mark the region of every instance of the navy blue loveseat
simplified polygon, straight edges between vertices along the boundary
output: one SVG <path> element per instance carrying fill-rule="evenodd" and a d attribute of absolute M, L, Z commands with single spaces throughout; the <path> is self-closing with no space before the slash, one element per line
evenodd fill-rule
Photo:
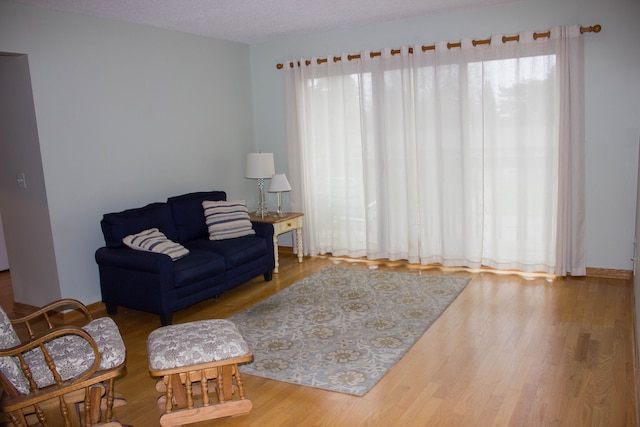
<path fill-rule="evenodd" d="M 109 314 L 115 314 L 118 306 L 159 314 L 162 325 L 171 324 L 174 312 L 206 299 L 214 297 L 259 275 L 263 275 L 266 282 L 270 281 L 275 263 L 273 249 L 273 225 L 264 223 L 251 223 L 256 234 L 224 240 L 210 240 L 201 202 L 226 200 L 226 193 L 221 191 L 191 193 L 169 198 L 165 203 L 156 202 L 143 207 L 103 215 L 101 226 L 106 244 L 95 252 L 95 257 L 99 270 L 102 299 Z M 190 251 L 187 255 L 174 261 L 168 255 L 131 249 L 123 243 L 123 237 L 156 227 L 172 241 L 180 243 Z"/>

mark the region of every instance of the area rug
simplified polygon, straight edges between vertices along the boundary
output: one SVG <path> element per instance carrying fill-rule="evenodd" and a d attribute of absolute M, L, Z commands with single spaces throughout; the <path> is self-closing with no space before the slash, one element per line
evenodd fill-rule
<path fill-rule="evenodd" d="M 254 352 L 254 361 L 240 368 L 241 372 L 277 380 L 361 396 L 367 393 L 382 377 L 409 349 L 467 285 L 470 279 L 465 277 L 425 275 L 414 273 L 400 273 L 339 267 L 328 267 L 297 282 L 267 299 L 229 318 L 235 323 Z"/>

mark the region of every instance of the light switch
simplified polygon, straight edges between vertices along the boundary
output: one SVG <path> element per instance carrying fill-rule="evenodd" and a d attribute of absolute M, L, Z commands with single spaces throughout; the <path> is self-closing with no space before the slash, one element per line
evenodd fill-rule
<path fill-rule="evenodd" d="M 16 179 L 17 183 L 17 187 L 20 189 L 25 189 L 28 187 L 27 186 L 25 174 L 24 172 L 22 173 L 17 174 Z"/>

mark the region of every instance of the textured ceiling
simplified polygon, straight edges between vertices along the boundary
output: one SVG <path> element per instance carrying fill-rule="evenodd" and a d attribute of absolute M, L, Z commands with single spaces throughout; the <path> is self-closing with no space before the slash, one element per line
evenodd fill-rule
<path fill-rule="evenodd" d="M 269 41 L 277 38 L 340 28 L 347 28 L 463 8 L 512 3 L 518 0 L 13 0 L 19 3 L 35 5 L 51 9 L 125 21 L 210 37 L 252 44 Z"/>

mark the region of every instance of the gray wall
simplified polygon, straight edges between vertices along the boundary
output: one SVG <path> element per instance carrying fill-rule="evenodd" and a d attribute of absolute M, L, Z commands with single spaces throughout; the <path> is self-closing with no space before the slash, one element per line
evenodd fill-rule
<path fill-rule="evenodd" d="M 252 75 L 254 91 L 253 99 L 256 122 L 256 144 L 275 154 L 278 170 L 286 172 L 286 142 L 284 105 L 283 72 L 276 70 L 276 64 L 293 59 L 334 56 L 341 54 L 418 44 L 431 44 L 438 41 L 457 41 L 464 37 L 485 38 L 493 34 L 511 34 L 526 30 L 542 31 L 556 25 L 603 25 L 600 34 L 585 34 L 586 164 L 586 253 L 587 267 L 632 270 L 636 201 L 637 161 L 640 107 L 640 30 L 637 20 L 640 15 L 640 2 L 635 0 L 524 0 L 513 4 L 422 17 L 355 29 L 334 31 L 292 38 L 251 46 Z"/>
<path fill-rule="evenodd" d="M 40 306 L 52 286 L 60 296 L 77 298 L 88 304 L 101 300 L 94 252 L 103 242 L 99 221 L 104 213 L 140 206 L 185 192 L 223 188 L 233 198 L 255 197 L 255 183 L 244 178 L 244 154 L 254 148 L 249 46 L 242 44 L 210 39 L 130 24 L 31 7 L 0 0 L 0 51 L 27 54 L 36 113 L 53 248 L 47 255 L 35 253 L 28 258 L 29 268 L 36 269 L 54 259 L 58 275 L 39 283 L 21 281 L 23 276 L 9 249 L 16 301 Z M 20 238 L 37 241 L 37 230 L 31 229 L 31 235 Z M 5 231 L 13 226 L 2 211 Z M 12 200 L 3 200 L 0 206 L 11 204 Z M 15 185 L 15 177 L 9 176 L 11 185 Z"/>

